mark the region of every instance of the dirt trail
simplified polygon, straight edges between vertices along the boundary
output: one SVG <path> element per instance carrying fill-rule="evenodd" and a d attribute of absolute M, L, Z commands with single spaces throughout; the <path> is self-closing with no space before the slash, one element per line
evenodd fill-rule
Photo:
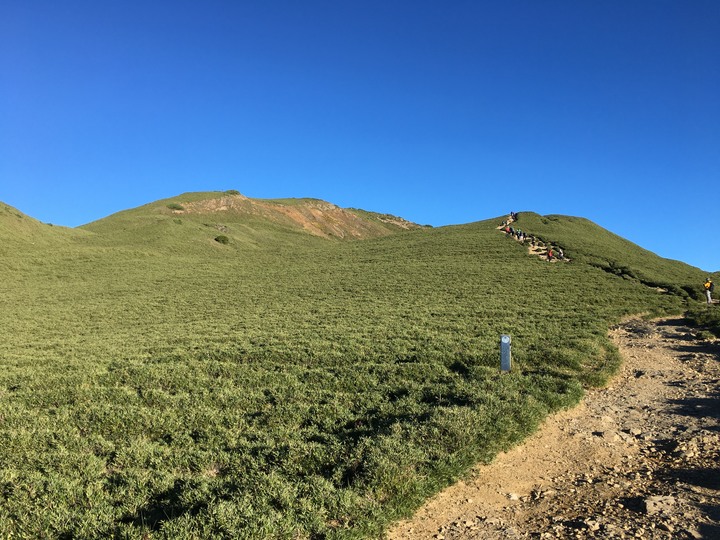
<path fill-rule="evenodd" d="M 563 262 L 571 262 L 568 258 L 564 256 L 562 249 L 558 247 L 553 247 L 542 242 L 534 240 L 533 236 L 520 238 L 513 236 L 514 239 L 524 245 L 526 240 L 528 244 L 528 255 L 534 255 L 544 260 L 547 260 L 554 263 L 562 261 Z M 507 234 L 511 234 L 505 229 L 517 220 L 511 215 L 499 226 L 495 228 Z M 552 249 L 553 256 L 549 257 L 549 249 Z"/>
<path fill-rule="evenodd" d="M 590 391 L 578 407 L 552 416 L 527 443 L 499 456 L 490 466 L 477 466 L 467 478 L 437 495 L 415 514 L 413 519 L 398 523 L 387 535 L 388 540 L 432 539 L 445 540 L 540 538 L 634 538 L 653 539 L 720 538 L 720 342 L 704 343 L 679 319 L 664 319 L 647 322 L 635 318 L 612 329 L 611 336 L 625 359 L 622 369 L 606 388 Z"/>

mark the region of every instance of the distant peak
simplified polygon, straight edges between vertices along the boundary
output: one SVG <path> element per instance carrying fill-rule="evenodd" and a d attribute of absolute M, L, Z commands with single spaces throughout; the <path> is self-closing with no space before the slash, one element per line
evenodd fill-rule
<path fill-rule="evenodd" d="M 148 206 L 162 213 L 189 219 L 221 220 L 225 222 L 242 222 L 246 224 L 252 223 L 251 227 L 262 227 L 263 222 L 291 230 L 301 231 L 311 235 L 331 239 L 363 239 L 389 235 L 406 230 L 421 228 L 421 226 L 396 216 L 351 208 L 342 208 L 332 203 L 320 199 L 312 198 L 257 199 L 248 197 L 235 190 L 221 192 L 187 193 Z"/>
<path fill-rule="evenodd" d="M 233 193 L 231 194 L 225 194 L 218 198 L 210 198 L 197 201 L 183 203 L 172 209 L 173 213 L 183 214 L 186 213 L 212 213 L 244 208 L 248 205 L 249 198 L 239 193 Z"/>

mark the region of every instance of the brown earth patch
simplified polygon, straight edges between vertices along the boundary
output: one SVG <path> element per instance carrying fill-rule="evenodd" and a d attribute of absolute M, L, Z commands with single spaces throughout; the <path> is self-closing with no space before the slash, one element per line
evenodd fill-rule
<path fill-rule="evenodd" d="M 369 213 L 376 219 L 365 219 L 353 212 L 324 201 L 312 199 L 302 199 L 289 204 L 270 200 L 252 199 L 239 194 L 227 196 L 182 204 L 183 209 L 173 210 L 174 214 L 210 214 L 227 212 L 259 217 L 274 223 L 301 230 L 313 235 L 326 238 L 348 238 L 361 239 L 388 235 L 400 229 L 406 230 L 420 227 L 418 225 L 394 216 Z"/>

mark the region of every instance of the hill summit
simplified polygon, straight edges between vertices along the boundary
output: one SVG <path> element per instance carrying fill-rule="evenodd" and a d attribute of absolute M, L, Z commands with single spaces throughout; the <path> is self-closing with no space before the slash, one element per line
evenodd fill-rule
<path fill-rule="evenodd" d="M 310 198 L 256 199 L 245 196 L 234 190 L 220 192 L 205 192 L 187 193 L 117 213 L 84 226 L 89 231 L 116 235 L 122 231 L 146 238 L 173 224 L 193 224 L 205 230 L 209 227 L 238 240 L 270 235 L 274 238 L 289 234 L 300 234 L 327 239 L 356 240 L 387 236 L 399 232 L 421 228 L 421 226 L 396 216 L 340 207 L 322 200 Z"/>
<path fill-rule="evenodd" d="M 401 230 L 416 229 L 420 226 L 397 216 L 375 213 L 354 209 L 345 209 L 325 201 L 311 198 L 266 200 L 249 198 L 235 191 L 224 192 L 220 197 L 206 198 L 171 207 L 172 213 L 178 215 L 228 214 L 257 216 L 274 223 L 300 229 L 313 235 L 322 237 L 351 238 L 359 239 L 384 235 Z"/>

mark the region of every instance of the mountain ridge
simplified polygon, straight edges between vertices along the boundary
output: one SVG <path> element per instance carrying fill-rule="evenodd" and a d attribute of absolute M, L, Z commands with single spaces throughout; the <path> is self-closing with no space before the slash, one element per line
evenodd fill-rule
<path fill-rule="evenodd" d="M 11 246 L 27 244 L 51 244 L 55 242 L 66 242 L 71 239 L 86 236 L 86 232 L 78 229 L 65 227 L 44 223 L 10 205 L 0 201 L 0 239 L 5 246 Z"/>
<path fill-rule="evenodd" d="M 0 200 L 0 235 L 7 244 L 64 241 L 96 234 L 128 244 L 166 243 L 181 242 L 185 236 L 212 246 L 220 235 L 242 246 L 258 246 L 267 241 L 284 238 L 283 243 L 287 244 L 303 237 L 337 241 L 364 240 L 420 230 L 430 230 L 431 226 L 414 223 L 401 217 L 353 208 L 343 208 L 330 202 L 314 198 L 290 198 L 268 199 L 250 198 L 235 190 L 203 192 L 188 192 L 119 211 L 89 223 L 72 228 L 43 223 Z M 542 216 L 531 211 L 523 211 L 519 226 L 539 237 L 563 246 L 569 257 L 625 277 L 639 277 L 623 260 L 631 252 L 641 267 L 656 256 L 667 269 L 678 263 L 687 271 L 694 267 L 680 260 L 664 258 L 582 217 L 555 215 Z M 599 231 L 613 242 L 603 239 L 601 247 L 594 245 Z M 191 225 L 192 233 L 179 234 L 182 228 L 173 225 Z M 662 276 L 655 275 L 649 280 L 640 271 L 641 277 L 647 281 L 663 282 Z M 500 217 L 475 222 L 499 223 Z M 709 272 L 714 278 L 720 272 Z"/>
<path fill-rule="evenodd" d="M 215 192 L 181 195 L 122 212 L 76 230 L 42 224 L 9 208 L 0 213 L 0 261 L 5 309 L 0 311 L 0 396 L 3 406 L 1 458 L 7 471 L 1 512 L 12 520 L 0 520 L 0 535 L 94 537 L 159 535 L 163 537 L 262 537 L 351 538 L 379 536 L 385 524 L 410 511 L 448 482 L 527 437 L 549 413 L 577 404 L 584 388 L 602 386 L 621 362 L 607 336 L 608 328 L 630 314 L 677 315 L 689 306 L 705 307 L 699 291 L 704 272 L 660 258 L 584 219 L 522 213 L 513 225 L 565 251 L 571 262 L 558 264 L 528 254 L 527 246 L 497 229 L 504 216 L 462 225 L 408 230 L 355 242 L 312 234 L 287 216 L 297 210 L 305 220 L 335 207 L 316 200 L 285 199 L 251 207 L 257 213 L 230 209 L 248 202 Z M 498 338 L 512 335 L 513 368 L 510 374 L 498 373 Z M 25 486 L 37 486 L 37 496 L 29 498 Z"/>
<path fill-rule="evenodd" d="M 156 201 L 134 208 L 124 210 L 82 226 L 86 230 L 96 232 L 108 232 L 118 228 L 138 228 L 141 224 L 146 225 L 150 221 L 157 223 L 163 220 L 185 221 L 210 225 L 232 238 L 233 233 L 244 237 L 248 232 L 248 228 L 256 231 L 271 228 L 287 233 L 301 233 L 325 239 L 346 240 L 358 240 L 384 236 L 422 227 L 400 217 L 357 209 L 342 208 L 332 203 L 318 199 L 307 198 L 285 199 L 259 199 L 247 197 L 234 190 L 221 192 L 191 192 Z"/>

